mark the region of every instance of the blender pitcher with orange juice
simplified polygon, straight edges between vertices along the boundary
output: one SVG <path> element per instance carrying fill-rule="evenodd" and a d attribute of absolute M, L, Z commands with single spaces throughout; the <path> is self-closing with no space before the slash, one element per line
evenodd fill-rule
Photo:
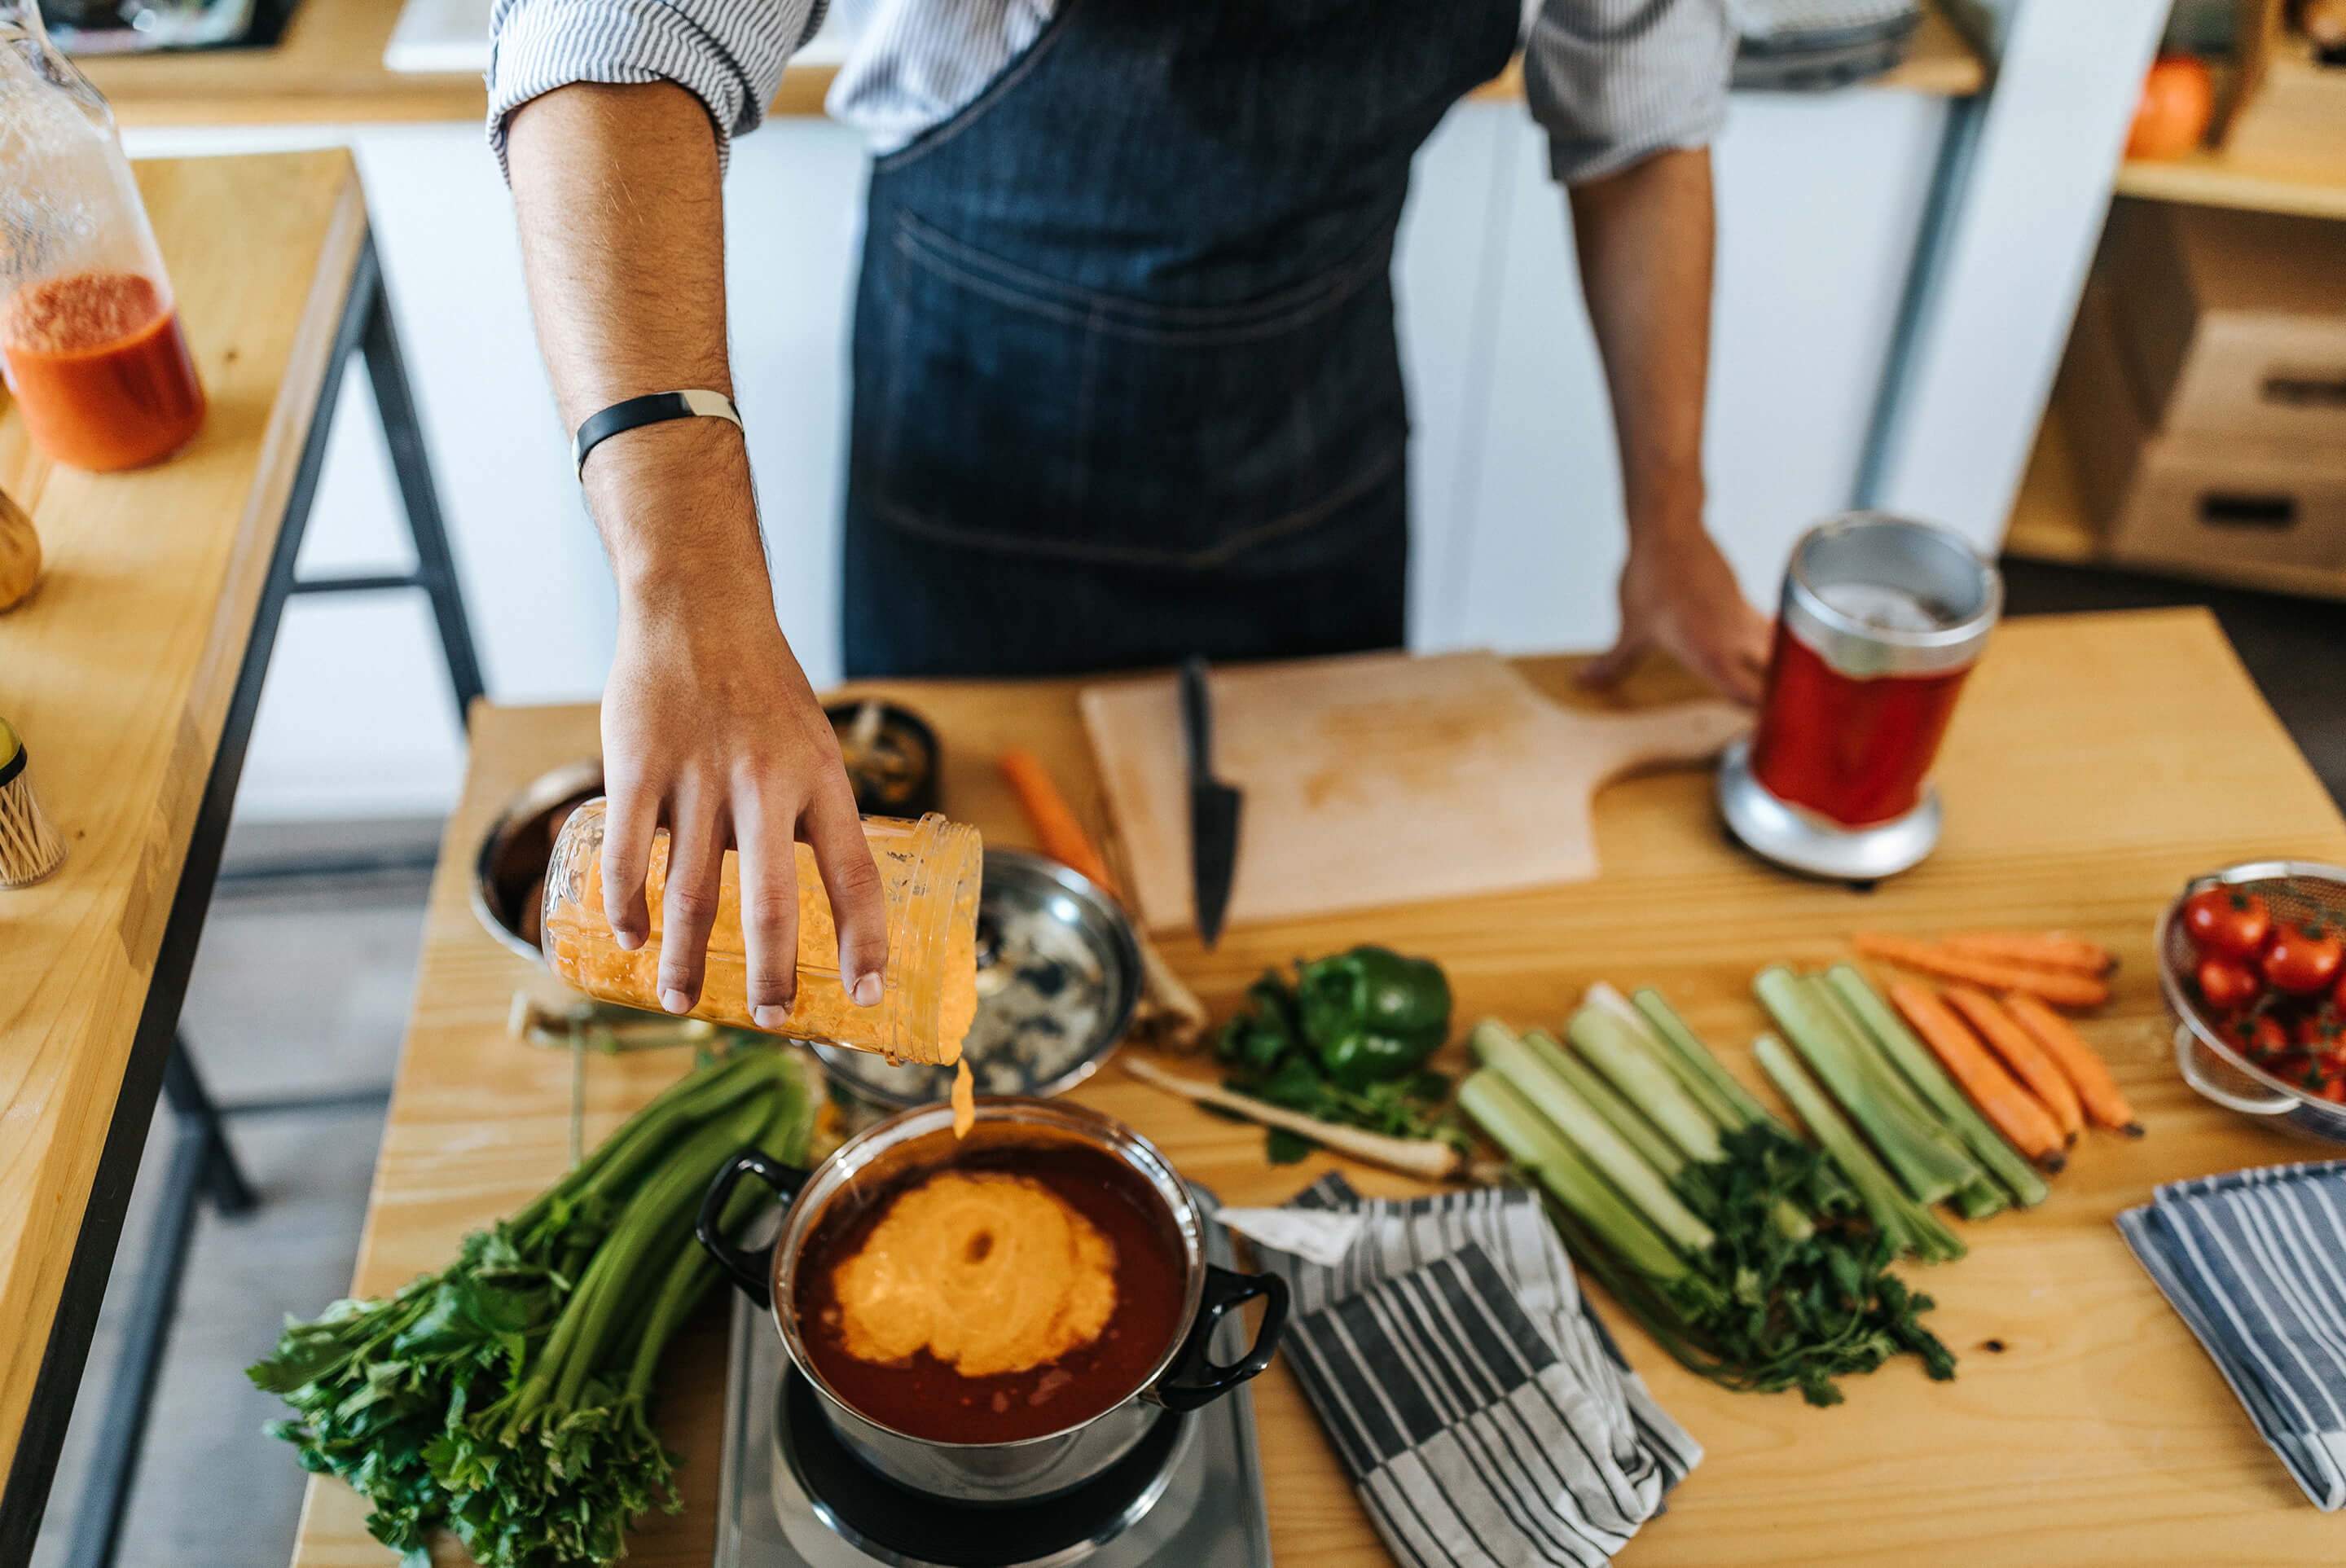
<path fill-rule="evenodd" d="M 138 467 L 168 457 L 193 438 L 205 421 L 205 401 L 146 214 L 106 100 L 47 36 L 34 0 L 0 0 L 0 363 L 35 445 L 56 462 L 96 472 Z"/>

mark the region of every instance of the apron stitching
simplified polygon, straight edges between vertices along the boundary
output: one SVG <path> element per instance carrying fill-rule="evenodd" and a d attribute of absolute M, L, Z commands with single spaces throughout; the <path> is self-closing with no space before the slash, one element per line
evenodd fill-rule
<path fill-rule="evenodd" d="M 1019 290 L 1015 284 L 989 277 L 944 255 L 924 251 L 920 240 L 907 230 L 908 217 L 899 214 L 895 249 L 903 260 L 996 302 L 1071 326 L 1084 327 L 1131 341 L 1177 347 L 1237 344 L 1284 335 L 1352 301 L 1362 286 L 1382 275 L 1389 263 L 1382 235 L 1372 240 L 1367 254 L 1313 280 L 1323 290 L 1280 315 L 1229 325 L 1146 325 L 1128 318 L 1130 307 L 1119 313 L 1117 299 L 1056 284 L 1078 298 L 1067 302 Z"/>
<path fill-rule="evenodd" d="M 1107 565 L 1167 567 L 1203 573 L 1227 565 L 1237 556 L 1260 545 L 1311 529 L 1365 495 L 1385 481 L 1401 461 L 1406 439 L 1388 449 L 1380 459 L 1335 493 L 1296 512 L 1231 536 L 1207 549 L 1188 553 L 1076 541 L 1053 542 L 939 524 L 895 504 L 884 493 L 874 493 L 864 504 L 874 515 L 903 531 L 942 542 L 995 554 Z"/>
<path fill-rule="evenodd" d="M 1066 282 L 1004 260 L 951 237 L 911 212 L 900 209 L 895 216 L 897 245 L 924 264 L 995 284 L 1014 297 L 1023 295 L 1039 303 L 1053 302 L 1125 312 L 1144 330 L 1152 322 L 1197 328 L 1260 326 L 1272 322 L 1290 311 L 1356 288 L 1362 278 L 1390 267 L 1391 234 L 1381 225 L 1343 258 L 1324 270 L 1280 292 L 1236 304 L 1197 306 L 1162 305 Z"/>
<path fill-rule="evenodd" d="M 1040 37 L 967 105 L 944 122 L 930 129 L 903 148 L 873 160 L 874 172 L 885 172 L 909 166 L 929 152 L 950 142 L 980 118 L 1033 70 L 1068 30 L 1063 24 L 1076 11 L 1082 0 L 1059 0 Z"/>

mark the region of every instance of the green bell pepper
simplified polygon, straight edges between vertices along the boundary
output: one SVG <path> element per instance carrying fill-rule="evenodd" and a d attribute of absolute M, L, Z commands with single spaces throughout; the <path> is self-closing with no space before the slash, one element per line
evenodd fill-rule
<path fill-rule="evenodd" d="M 1445 974 L 1433 961 L 1405 956 L 1381 947 L 1366 945 L 1299 967 L 1298 1006 L 1302 1034 L 1316 1052 L 1328 1076 L 1341 1087 L 1355 1091 L 1407 1074 L 1442 1045 L 1448 1035 L 1452 1000 Z"/>

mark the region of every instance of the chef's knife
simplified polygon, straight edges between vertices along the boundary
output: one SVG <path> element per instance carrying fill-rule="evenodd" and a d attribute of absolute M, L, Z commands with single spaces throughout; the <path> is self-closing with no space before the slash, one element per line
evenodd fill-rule
<path fill-rule="evenodd" d="M 1184 663 L 1180 674 L 1181 702 L 1189 783 L 1193 885 L 1197 926 L 1203 946 L 1212 949 L 1222 929 L 1231 890 L 1238 847 L 1241 791 L 1213 778 L 1211 707 L 1205 660 L 1195 656 Z"/>

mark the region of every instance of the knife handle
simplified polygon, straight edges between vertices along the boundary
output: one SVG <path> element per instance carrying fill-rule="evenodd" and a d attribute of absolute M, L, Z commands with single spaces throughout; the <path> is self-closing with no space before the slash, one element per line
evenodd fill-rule
<path fill-rule="evenodd" d="M 1193 783 L 1209 779 L 1212 772 L 1212 721 L 1207 663 L 1201 656 L 1192 656 L 1184 662 L 1180 670 L 1180 688 L 1184 731 L 1187 746 L 1189 778 Z"/>

